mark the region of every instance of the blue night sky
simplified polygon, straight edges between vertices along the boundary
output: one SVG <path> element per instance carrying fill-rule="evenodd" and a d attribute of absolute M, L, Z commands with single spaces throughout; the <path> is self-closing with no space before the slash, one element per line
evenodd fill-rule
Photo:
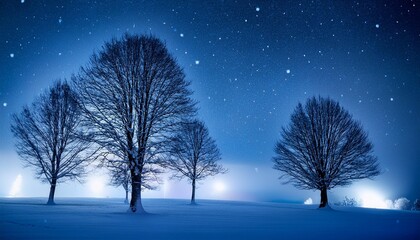
<path fill-rule="evenodd" d="M 281 174 L 272 169 L 273 149 L 281 128 L 289 123 L 290 115 L 297 104 L 312 96 L 328 96 L 336 100 L 358 120 L 369 134 L 384 173 L 373 181 L 360 181 L 349 187 L 334 189 L 329 196 L 340 201 L 345 195 L 360 198 L 363 191 L 376 192 L 384 198 L 393 199 L 400 197 L 420 198 L 420 149 L 418 137 L 420 133 L 420 18 L 418 1 L 319 1 L 106 1 L 66 1 L 4 0 L 0 6 L 0 172 L 2 180 L 0 184 L 0 196 L 7 196 L 18 175 L 22 177 L 21 196 L 47 196 L 49 187 L 35 180 L 30 169 L 24 169 L 14 149 L 14 141 L 10 130 L 11 114 L 18 112 L 58 78 L 68 78 L 87 62 L 90 55 L 113 37 L 121 37 L 124 33 L 153 34 L 165 41 L 169 50 L 183 68 L 194 92 L 193 98 L 199 101 L 199 117 L 205 121 L 223 156 L 221 163 L 231 170 L 227 174 L 208 179 L 198 190 L 198 198 L 218 198 L 244 200 L 286 201 L 303 201 L 309 197 L 317 199 L 319 192 L 297 190 L 276 179 Z M 106 178 L 94 171 L 84 184 L 64 184 L 57 189 L 57 196 L 123 196 L 106 185 Z M 188 184 L 163 177 L 163 183 L 158 191 L 146 193 L 149 197 L 189 197 Z"/>

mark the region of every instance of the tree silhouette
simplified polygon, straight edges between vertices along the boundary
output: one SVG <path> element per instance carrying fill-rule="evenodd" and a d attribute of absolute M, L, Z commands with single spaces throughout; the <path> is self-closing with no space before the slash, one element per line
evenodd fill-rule
<path fill-rule="evenodd" d="M 151 187 L 150 183 L 160 171 L 154 167 L 158 161 L 169 135 L 183 119 L 195 113 L 195 104 L 190 97 L 192 93 L 188 88 L 190 84 L 186 80 L 182 69 L 168 51 L 164 43 L 155 37 L 147 35 L 130 35 L 126 34 L 120 39 L 114 39 L 106 43 L 98 53 L 94 53 L 86 67 L 82 68 L 80 74 L 73 79 L 80 95 L 87 126 L 94 134 L 96 143 L 118 158 L 118 161 L 124 161 L 130 169 L 131 185 L 131 192 L 130 211 L 140 213 L 145 212 L 141 202 L 141 189 Z"/>
<path fill-rule="evenodd" d="M 327 191 L 337 186 L 343 186 L 351 184 L 355 180 L 367 178 L 371 179 L 380 174 L 377 158 L 372 155 L 373 147 L 360 123 L 352 119 L 351 115 L 339 105 L 339 103 L 328 98 L 316 97 L 307 100 L 305 106 L 299 103 L 291 116 L 291 122 L 289 126 L 281 130 L 281 138 L 275 146 L 274 168 L 284 173 L 280 178 L 285 178 L 287 183 L 291 183 L 296 187 L 302 189 L 316 189 L 321 191 L 320 209 L 328 205 Z"/>
<path fill-rule="evenodd" d="M 124 203 L 128 204 L 128 195 L 131 190 L 131 181 L 130 170 L 129 166 L 126 161 L 111 160 L 107 160 L 106 162 L 105 160 L 106 167 L 110 173 L 110 185 L 117 187 L 118 187 L 122 186 L 125 191 L 125 198 Z"/>
<path fill-rule="evenodd" d="M 20 114 L 13 114 L 11 129 L 17 141 L 16 146 L 17 152 L 26 166 L 32 167 L 35 171 L 36 177 L 50 184 L 50 191 L 47 204 L 54 204 L 54 196 L 57 183 L 64 181 L 67 179 L 80 181 L 86 174 L 86 167 L 93 159 L 92 157 L 95 152 L 88 149 L 91 147 L 91 136 L 84 133 L 80 128 L 81 119 L 80 117 L 81 113 L 76 95 L 66 82 L 57 81 L 50 89 L 46 91 L 30 106 L 25 106 Z"/>
<path fill-rule="evenodd" d="M 227 170 L 217 163 L 221 159 L 221 155 L 214 140 L 210 137 L 208 129 L 203 122 L 196 120 L 182 124 L 178 133 L 172 138 L 168 145 L 169 150 L 169 154 L 164 163 L 164 166 L 174 170 L 173 177 L 181 179 L 185 177 L 191 182 L 192 186 L 191 204 L 195 204 L 196 182 L 202 180 L 209 176 L 213 176 L 222 173 L 226 173 Z"/>
<path fill-rule="evenodd" d="M 101 159 L 101 163 L 98 167 L 105 167 L 108 169 L 110 177 L 110 185 L 117 187 L 122 186 L 125 191 L 125 198 L 124 203 L 128 203 L 128 195 L 131 190 L 131 179 L 130 168 L 126 160 L 121 160 L 117 158 L 110 158 L 108 153 L 104 153 Z M 142 190 L 146 189 L 153 190 L 158 187 L 153 183 L 160 183 L 159 174 L 163 173 L 163 170 L 158 167 L 154 167 L 150 168 L 148 167 L 144 167 L 142 176 Z"/>

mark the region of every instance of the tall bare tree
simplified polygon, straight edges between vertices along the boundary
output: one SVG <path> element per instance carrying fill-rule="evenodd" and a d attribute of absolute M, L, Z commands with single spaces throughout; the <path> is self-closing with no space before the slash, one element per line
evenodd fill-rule
<path fill-rule="evenodd" d="M 355 180 L 367 178 L 371 179 L 380 174 L 377 158 L 373 154 L 373 145 L 368 139 L 368 135 L 362 128 L 361 124 L 353 119 L 351 115 L 335 101 L 329 98 L 312 98 L 307 100 L 305 106 L 299 103 L 291 116 L 291 122 L 289 126 L 281 130 L 281 138 L 275 146 L 274 168 L 283 172 L 282 177 L 287 178 L 286 183 L 291 183 L 296 187 L 302 189 L 316 189 L 321 191 L 320 209 L 328 205 L 327 191 L 337 186 L 343 186 L 351 184 Z"/>
<path fill-rule="evenodd" d="M 57 183 L 64 181 L 67 179 L 80 181 L 86 174 L 86 167 L 91 161 L 94 152 L 90 151 L 91 141 L 91 136 L 82 132 L 80 128 L 81 118 L 81 113 L 76 95 L 66 82 L 57 81 L 50 89 L 46 91 L 30 106 L 25 106 L 20 114 L 13 114 L 11 129 L 17 141 L 16 146 L 17 152 L 26 166 L 32 167 L 35 171 L 36 177 L 50 184 L 50 191 L 47 204 L 54 204 L 54 197 Z"/>
<path fill-rule="evenodd" d="M 210 137 L 208 129 L 203 122 L 196 120 L 191 122 L 183 123 L 180 128 L 179 132 L 172 138 L 168 145 L 168 156 L 164 162 L 164 166 L 174 170 L 173 177 L 181 179 L 185 177 L 191 182 L 192 186 L 191 204 L 195 204 L 195 194 L 197 181 L 204 180 L 206 177 L 228 172 L 221 165 L 217 163 L 221 158 L 221 155 L 214 140 Z"/>
<path fill-rule="evenodd" d="M 126 35 L 119 39 L 114 39 L 104 45 L 98 53 L 94 53 L 86 67 L 82 68 L 80 73 L 74 80 L 76 86 L 81 97 L 86 122 L 95 136 L 95 142 L 117 157 L 121 161 L 125 161 L 129 167 L 132 187 L 130 206 L 131 212 L 145 213 L 141 200 L 141 190 L 151 186 L 149 182 L 159 171 L 154 166 L 160 155 L 169 133 L 185 118 L 195 113 L 195 103 L 190 99 L 191 92 L 183 71 L 168 51 L 164 43 L 154 36 L 144 35 Z"/>

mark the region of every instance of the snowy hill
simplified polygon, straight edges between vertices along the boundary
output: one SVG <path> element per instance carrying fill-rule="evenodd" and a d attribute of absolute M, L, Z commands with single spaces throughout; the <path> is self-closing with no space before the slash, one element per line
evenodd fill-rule
<path fill-rule="evenodd" d="M 334 210 L 318 210 L 316 205 L 308 205 L 222 201 L 199 200 L 197 206 L 190 206 L 187 200 L 145 199 L 144 204 L 145 208 L 150 214 L 141 216 L 127 213 L 127 206 L 119 199 L 56 198 L 56 206 L 45 206 L 46 199 L 36 198 L 23 198 L 19 199 L 5 198 L 0 198 L 0 239 L 322 239 L 420 239 L 420 213 L 416 212 L 354 208 L 334 208 Z"/>

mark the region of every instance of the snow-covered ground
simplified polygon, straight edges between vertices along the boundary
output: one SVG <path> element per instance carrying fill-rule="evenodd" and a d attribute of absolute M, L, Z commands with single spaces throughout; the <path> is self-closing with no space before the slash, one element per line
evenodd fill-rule
<path fill-rule="evenodd" d="M 45 206 L 46 199 L 36 198 L 0 198 L 0 239 L 143 239 L 280 239 L 420 239 L 420 213 L 406 211 L 353 208 L 334 208 L 334 210 L 318 210 L 316 205 L 305 205 L 274 203 L 264 203 L 198 200 L 198 206 L 191 206 L 187 200 L 143 199 L 144 207 L 151 214 L 145 215 L 130 214 L 126 212 L 128 207 L 119 199 L 56 198 L 56 206 Z"/>

